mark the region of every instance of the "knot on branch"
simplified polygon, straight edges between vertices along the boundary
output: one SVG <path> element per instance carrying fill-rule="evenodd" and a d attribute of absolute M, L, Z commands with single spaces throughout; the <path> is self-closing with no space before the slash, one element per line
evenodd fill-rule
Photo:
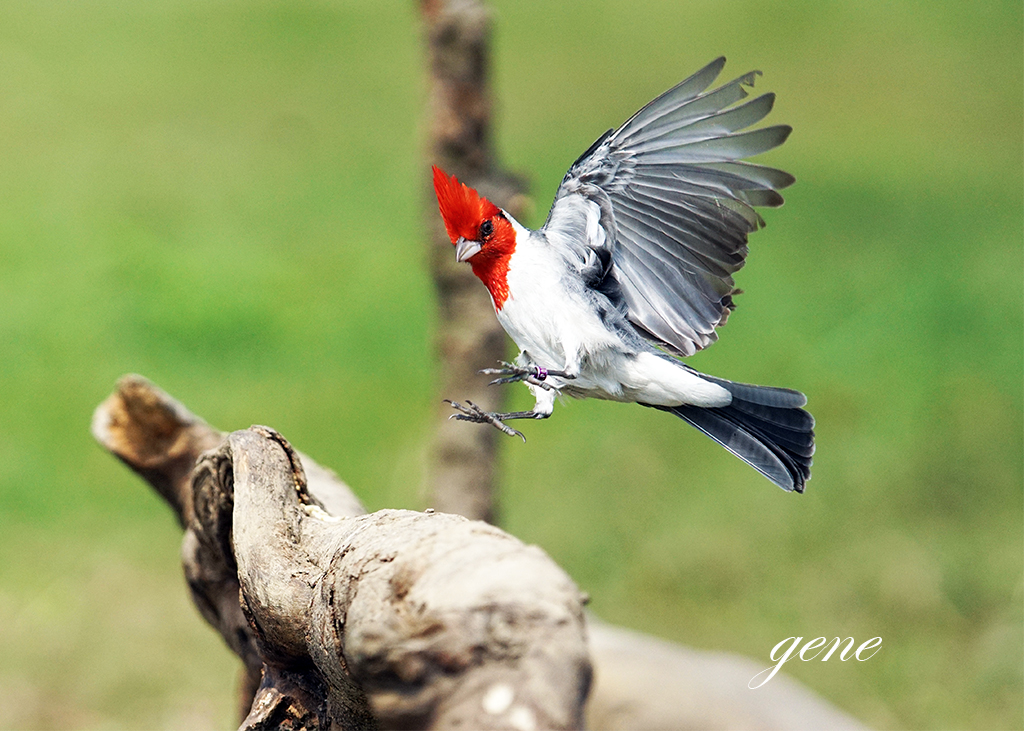
<path fill-rule="evenodd" d="M 196 463 L 192 476 L 192 514 L 186 529 L 192 532 L 203 547 L 210 552 L 210 558 L 220 563 L 234 575 L 237 569 L 233 551 L 231 532 L 234 500 L 234 479 L 230 448 L 225 442 L 219 447 L 202 454 Z"/>

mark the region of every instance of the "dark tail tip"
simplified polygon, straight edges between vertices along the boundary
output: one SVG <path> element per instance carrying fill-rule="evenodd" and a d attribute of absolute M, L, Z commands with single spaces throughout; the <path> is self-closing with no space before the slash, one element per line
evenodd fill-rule
<path fill-rule="evenodd" d="M 766 389 L 763 393 L 756 393 L 763 388 L 714 379 L 733 392 L 733 402 L 726 407 L 709 408 L 687 405 L 675 407 L 653 407 L 675 414 L 698 429 L 754 468 L 782 489 L 802 493 L 811 475 L 812 456 L 814 452 L 814 418 L 800 407 L 807 401 L 798 392 L 784 392 L 794 395 L 788 399 L 764 398 L 782 393 L 780 389 Z M 770 403 L 782 401 L 785 405 L 767 405 L 766 401 Z"/>

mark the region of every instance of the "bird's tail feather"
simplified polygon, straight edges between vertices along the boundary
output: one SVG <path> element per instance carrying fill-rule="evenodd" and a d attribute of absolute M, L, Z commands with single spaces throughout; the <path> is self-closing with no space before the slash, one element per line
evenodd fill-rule
<path fill-rule="evenodd" d="M 725 407 L 709 408 L 687 405 L 672 407 L 658 406 L 654 407 L 677 415 L 707 435 L 760 472 L 784 490 L 802 492 L 810 475 L 814 445 L 814 418 L 802 408 L 806 403 L 806 397 L 798 391 L 736 383 L 700 374 L 704 378 L 724 387 L 733 394 L 732 403 Z"/>

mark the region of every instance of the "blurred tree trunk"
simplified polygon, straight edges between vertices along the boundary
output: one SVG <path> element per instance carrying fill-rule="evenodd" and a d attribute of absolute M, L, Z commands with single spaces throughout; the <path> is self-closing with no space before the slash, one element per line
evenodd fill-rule
<path fill-rule="evenodd" d="M 496 440 L 503 438 L 497 430 L 447 419 L 453 411 L 441 399 L 470 400 L 489 411 L 501 410 L 504 395 L 500 389 L 487 387 L 487 379 L 476 372 L 508 357 L 506 337 L 494 315 L 489 295 L 467 266 L 457 263 L 431 190 L 427 207 L 431 270 L 437 288 L 438 314 L 435 340 L 438 357 L 439 390 L 436 435 L 433 449 L 429 504 L 437 510 L 495 522 Z M 492 147 L 491 124 L 492 101 L 489 86 L 490 12 L 477 0 L 421 0 L 429 66 L 429 137 L 428 160 L 469 185 L 516 217 L 526 205 L 522 183 L 499 167 Z M 424 182 L 432 180 L 425 167 Z"/>

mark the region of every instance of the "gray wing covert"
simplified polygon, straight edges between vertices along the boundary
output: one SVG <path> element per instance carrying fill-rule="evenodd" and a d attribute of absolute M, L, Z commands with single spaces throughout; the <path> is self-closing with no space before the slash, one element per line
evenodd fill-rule
<path fill-rule="evenodd" d="M 765 224 L 753 206 L 779 207 L 784 200 L 777 191 L 793 183 L 795 178 L 782 171 L 741 160 L 782 145 L 792 129 L 784 125 L 741 131 L 765 118 L 774 104 L 774 94 L 766 94 L 740 104 L 759 72 L 752 71 L 712 91 L 706 91 L 726 63 L 721 57 L 645 106 L 616 130 L 605 134 L 571 166 L 560 186 L 544 230 L 574 235 L 585 227 L 579 216 L 582 210 L 598 211 L 604 236 L 588 245 L 610 248 L 615 276 L 628 310 L 628 318 L 641 334 L 677 355 L 690 355 L 717 339 L 714 329 L 726 319 L 736 291 L 732 274 L 742 267 L 747 251 L 747 235 Z"/>

